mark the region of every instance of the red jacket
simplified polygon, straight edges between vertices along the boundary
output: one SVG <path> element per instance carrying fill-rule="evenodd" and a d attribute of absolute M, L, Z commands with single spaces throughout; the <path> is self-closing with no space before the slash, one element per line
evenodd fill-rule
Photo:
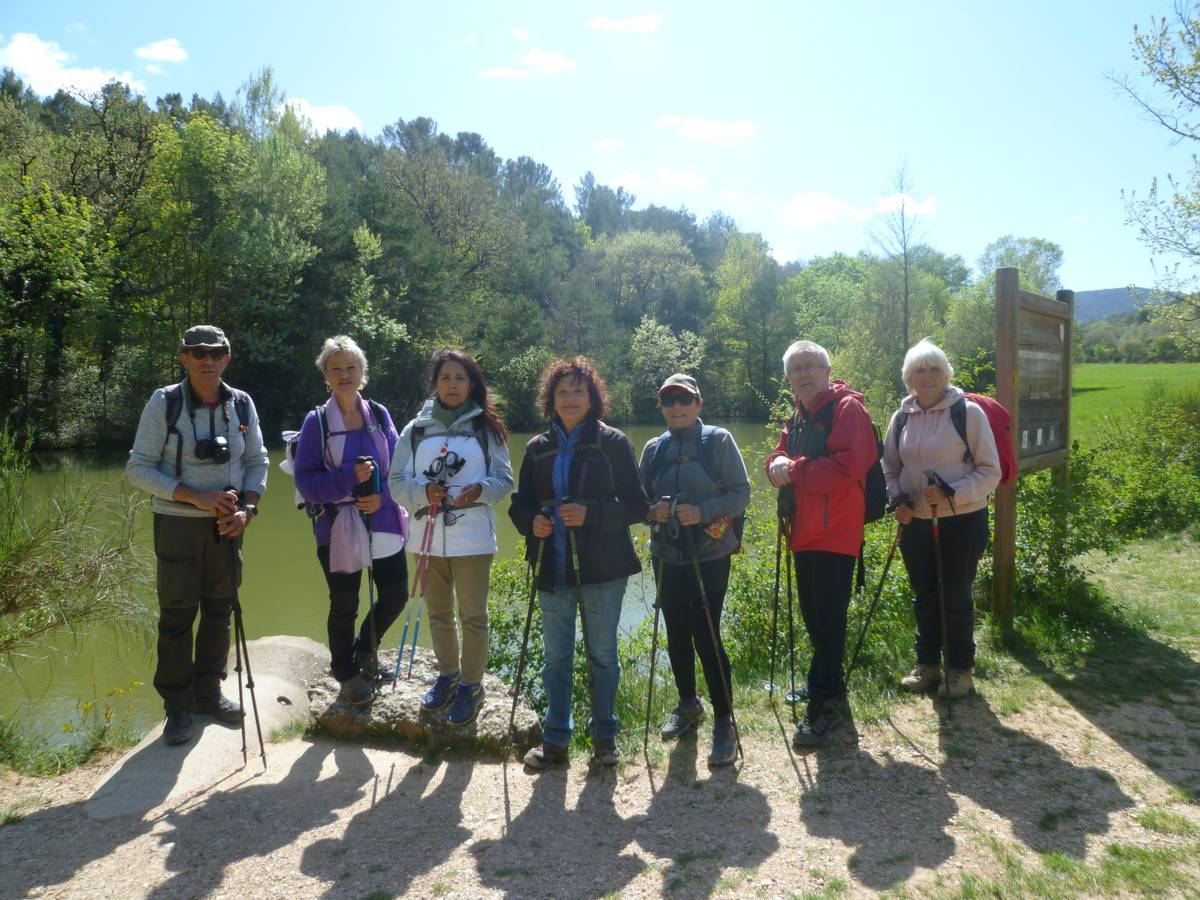
<path fill-rule="evenodd" d="M 796 512 L 791 529 L 790 549 L 794 551 L 824 551 L 857 556 L 862 546 L 865 505 L 864 496 L 866 473 L 876 460 L 878 451 L 874 426 L 863 404 L 863 395 L 852 390 L 842 381 L 833 381 L 829 390 L 816 395 L 810 412 L 797 402 L 799 416 L 806 418 L 828 404 L 835 404 L 831 429 L 827 437 L 828 455 L 813 458 L 799 457 L 791 461 L 790 478 L 794 493 Z M 778 457 L 787 455 L 788 428 L 784 428 L 778 444 L 766 460 L 766 468 Z"/>

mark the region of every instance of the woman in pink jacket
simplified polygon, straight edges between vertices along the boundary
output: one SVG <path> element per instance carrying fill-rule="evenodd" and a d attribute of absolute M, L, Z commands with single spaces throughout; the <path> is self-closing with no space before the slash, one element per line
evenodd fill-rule
<path fill-rule="evenodd" d="M 999 454 L 985 412 L 951 382 L 954 371 L 943 350 L 926 338 L 907 351 L 901 375 L 910 392 L 890 421 L 885 441 L 883 465 L 890 500 L 897 505 L 895 515 L 904 528 L 900 546 L 914 595 L 916 667 L 900 681 L 902 688 L 919 693 L 941 682 L 938 695 L 958 699 L 971 691 L 974 658 L 972 584 L 989 536 L 988 499 L 1000 480 Z M 935 504 L 940 528 L 940 546 L 945 606 L 946 672 L 941 668 L 942 630 L 932 518 Z"/>

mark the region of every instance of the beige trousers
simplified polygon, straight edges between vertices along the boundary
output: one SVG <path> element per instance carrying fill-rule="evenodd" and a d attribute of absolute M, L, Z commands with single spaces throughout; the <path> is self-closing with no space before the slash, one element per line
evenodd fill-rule
<path fill-rule="evenodd" d="M 494 554 L 429 558 L 425 594 L 432 643 L 441 674 L 460 672 L 462 681 L 471 684 L 480 683 L 486 668 L 488 647 L 487 604 L 490 568 Z M 454 613 L 455 597 L 458 605 L 458 615 L 462 628 L 461 660 L 458 631 Z"/>

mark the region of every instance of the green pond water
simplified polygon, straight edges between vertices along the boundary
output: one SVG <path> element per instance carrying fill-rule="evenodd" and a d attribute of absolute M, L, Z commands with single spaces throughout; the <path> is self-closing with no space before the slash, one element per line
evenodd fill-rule
<path fill-rule="evenodd" d="M 16 722 L 22 731 L 67 740 L 63 725 L 79 718 L 79 703 L 95 698 L 102 701 L 107 691 L 129 687 L 129 691 L 111 700 L 120 719 L 142 732 L 161 719 L 161 701 L 151 685 L 154 661 L 153 648 L 100 627 L 83 634 L 58 636 L 47 653 L 41 648 L 0 670 L 0 720 Z M 283 452 L 277 447 L 270 450 L 272 465 L 268 490 L 260 506 L 261 514 L 251 527 L 246 540 L 244 578 L 240 593 L 248 639 L 275 634 L 306 635 L 324 644 L 328 601 L 308 518 L 293 506 L 293 479 L 277 468 Z M 122 488 L 125 454 L 84 452 L 43 456 L 44 467 L 32 476 L 32 496 L 44 498 L 68 483 L 100 484 L 106 492 L 116 493 Z M 768 488 L 760 466 L 766 430 L 760 423 L 723 424 L 733 433 L 747 460 L 755 491 Z M 631 580 L 621 621 L 625 628 L 638 624 L 648 613 L 654 586 Z M 519 553 L 520 537 L 507 518 L 507 501 L 497 509 L 499 558 L 509 558 Z M 153 560 L 149 504 L 140 514 L 138 543 L 148 560 Z M 663 428 L 643 424 L 625 429 L 639 455 L 644 444 Z M 510 438 L 514 475 L 518 472 L 529 433 L 514 433 Z M 384 652 L 395 652 L 404 615 L 383 639 Z M 422 617 L 420 644 L 427 646 L 428 622 Z M 224 691 L 236 696 L 232 672 Z M 634 539 L 643 540 L 648 532 L 638 525 Z M 365 585 L 360 613 L 367 611 Z"/>

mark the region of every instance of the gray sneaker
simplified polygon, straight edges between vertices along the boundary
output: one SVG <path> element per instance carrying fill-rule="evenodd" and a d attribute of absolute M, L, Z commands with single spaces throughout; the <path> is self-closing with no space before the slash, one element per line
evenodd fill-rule
<path fill-rule="evenodd" d="M 707 764 L 711 767 L 721 767 L 730 765 L 736 761 L 737 753 L 736 727 L 731 716 L 718 716 L 714 721 L 712 745 Z"/>
<path fill-rule="evenodd" d="M 354 676 L 342 684 L 338 697 L 356 707 L 363 707 L 369 705 L 374 697 L 374 690 L 371 684 L 360 674 Z"/>
<path fill-rule="evenodd" d="M 665 741 L 673 740 L 683 736 L 694 730 L 705 719 L 705 710 L 702 702 L 698 696 L 687 701 L 682 701 L 672 712 L 660 731 L 661 738 Z"/>

